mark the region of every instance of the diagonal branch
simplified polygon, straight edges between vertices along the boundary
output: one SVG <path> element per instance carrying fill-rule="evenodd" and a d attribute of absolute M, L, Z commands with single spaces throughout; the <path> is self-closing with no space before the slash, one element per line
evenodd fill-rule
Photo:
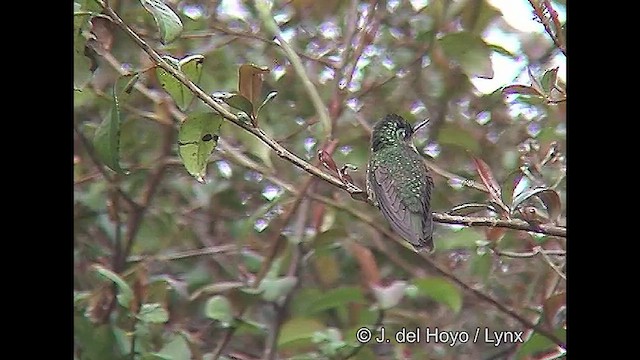
<path fill-rule="evenodd" d="M 254 135 L 276 152 L 277 155 L 318 178 L 323 180 L 336 187 L 348 192 L 356 200 L 368 202 L 366 195 L 363 190 L 356 186 L 343 183 L 339 178 L 316 167 L 292 153 L 266 134 L 262 129 L 254 127 L 250 124 L 241 120 L 222 106 L 179 71 L 162 59 L 158 53 L 135 33 L 110 7 L 104 7 L 105 11 L 111 17 L 112 21 L 124 31 L 141 49 L 145 51 L 156 64 L 177 79 L 206 104 L 219 113 L 226 119 Z M 454 216 L 440 213 L 434 213 L 434 220 L 441 223 L 456 224 L 468 226 L 477 226 L 500 227 L 533 232 L 555 236 L 566 237 L 566 228 L 548 224 L 534 225 L 518 219 L 504 219 L 477 217 Z"/>
<path fill-rule="evenodd" d="M 542 24 L 544 28 L 558 49 L 566 56 L 566 51 L 564 43 L 564 38 L 557 13 L 552 7 L 548 0 L 528 0 L 532 7 L 536 16 Z M 550 16 L 556 32 L 552 30 L 549 18 Z M 545 15 L 545 8 L 549 14 L 549 17 Z"/>
<path fill-rule="evenodd" d="M 439 265 L 434 260 L 424 253 L 418 254 L 426 264 L 442 276 L 451 280 L 465 290 L 495 307 L 500 311 L 517 321 L 528 329 L 533 329 L 540 334 L 548 338 L 561 347 L 566 348 L 564 342 L 552 333 L 541 327 L 531 322 L 516 312 L 510 309 L 496 300 L 461 280 L 455 275 Z M 312 193 L 306 194 L 311 198 L 348 213 L 363 222 L 385 235 L 406 249 L 405 242 L 401 237 L 387 229 L 378 222 L 359 211 L 351 208 L 326 197 Z M 292 193 L 300 197 L 300 192 L 293 186 L 275 176 L 271 171 L 260 166 L 242 154 L 230 148 L 225 148 L 226 157 L 233 162 L 261 173 L 271 181 Z"/>

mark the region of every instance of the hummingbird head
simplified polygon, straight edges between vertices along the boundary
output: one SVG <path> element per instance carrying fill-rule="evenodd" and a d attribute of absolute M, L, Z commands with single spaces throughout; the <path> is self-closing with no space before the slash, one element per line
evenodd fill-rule
<path fill-rule="evenodd" d="M 374 126 L 372 133 L 372 138 L 371 147 L 374 152 L 384 147 L 391 146 L 395 146 L 410 141 L 413 134 L 413 128 L 405 119 L 398 115 L 394 114 L 388 114 Z"/>

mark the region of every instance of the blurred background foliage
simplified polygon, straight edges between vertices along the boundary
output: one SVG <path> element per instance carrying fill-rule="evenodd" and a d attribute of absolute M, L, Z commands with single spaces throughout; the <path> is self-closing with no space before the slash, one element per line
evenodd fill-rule
<path fill-rule="evenodd" d="M 351 199 L 348 193 L 317 179 L 285 160 L 249 132 L 224 120 L 202 184 L 187 172 L 179 154 L 178 130 L 186 115 L 212 111 L 197 98 L 181 110 L 163 88 L 152 61 L 129 36 L 108 19 L 97 1 L 84 0 L 74 3 L 74 257 L 75 359 L 88 359 L 314 359 L 428 359 L 536 358 L 560 352 L 555 344 L 433 270 L 421 257 L 382 234 L 386 226 L 376 208 Z M 257 104 L 273 91 L 278 93 L 258 114 L 257 126 L 291 152 L 316 166 L 318 150 L 325 149 L 339 167 L 349 163 L 358 169 L 348 172 L 356 185 L 363 189 L 371 126 L 387 113 L 398 113 L 414 124 L 428 117 L 431 123 L 417 133 L 414 144 L 438 170 L 434 175 L 433 211 L 475 216 L 505 217 L 497 203 L 505 203 L 512 218 L 564 226 L 566 113 L 564 34 L 565 1 L 426 0 L 422 1 L 274 1 L 271 11 L 287 42 L 294 48 L 330 114 L 332 142 L 327 143 L 319 118 L 299 75 L 265 26 L 253 2 L 227 1 L 165 1 L 184 26 L 174 41 L 164 41 L 152 14 L 142 6 L 155 1 L 108 1 L 115 12 L 158 53 L 180 59 L 190 55 L 203 55 L 198 85 L 207 93 L 238 91 L 238 70 L 243 63 L 266 68 Z M 449 273 L 564 340 L 565 324 L 564 238 L 508 229 L 436 224 L 435 236 L 436 252 L 428 257 Z M 358 345 L 354 334 L 359 327 L 384 324 L 388 336 L 402 327 L 474 332 L 478 329 L 524 331 L 523 343 L 435 343 Z M 498 199 L 469 185 L 467 178 L 481 184 L 494 181 L 501 187 Z M 518 3 L 527 27 L 507 21 L 508 3 Z M 107 168 L 104 153 L 111 154 L 125 171 L 119 173 Z M 330 201 L 321 202 L 291 192 L 304 190 Z M 486 162 L 485 173 L 478 172 L 476 158 Z M 138 74 L 133 89 L 126 85 L 134 73 Z M 113 87 L 120 105 L 114 110 Z"/>

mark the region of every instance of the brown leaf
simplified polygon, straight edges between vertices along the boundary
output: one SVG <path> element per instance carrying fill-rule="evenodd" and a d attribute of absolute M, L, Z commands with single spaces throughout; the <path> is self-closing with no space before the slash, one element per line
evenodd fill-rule
<path fill-rule="evenodd" d="M 509 209 L 504 203 L 501 197 L 501 188 L 499 184 L 496 180 L 489 166 L 482 159 L 472 156 L 474 162 L 478 173 L 483 183 L 488 190 L 491 198 L 501 209 L 505 214 L 509 214 Z"/>
<path fill-rule="evenodd" d="M 563 306 L 566 306 L 566 292 L 563 292 L 553 295 L 546 300 L 543 305 L 544 318 L 546 323 L 548 327 L 552 329 L 558 327 L 554 325 L 554 319 Z"/>
<path fill-rule="evenodd" d="M 239 72 L 238 89 L 239 93 L 249 100 L 253 105 L 254 113 L 260 104 L 260 100 L 263 78 L 263 74 L 269 72 L 268 67 L 262 67 L 251 64 L 244 64 L 239 67 Z M 255 113 L 250 114 L 255 116 Z"/>
<path fill-rule="evenodd" d="M 546 189 L 536 194 L 542 201 L 547 209 L 548 214 L 551 221 L 557 221 L 561 213 L 561 201 L 559 195 L 555 190 L 551 189 Z"/>
<path fill-rule="evenodd" d="M 315 201 L 312 205 L 312 210 L 311 225 L 316 231 L 316 233 L 320 233 L 320 229 L 322 225 L 325 212 L 326 212 L 326 207 L 324 203 L 316 202 Z"/>
<path fill-rule="evenodd" d="M 353 255 L 356 259 L 359 265 L 362 278 L 367 288 L 377 285 L 381 286 L 381 280 L 379 270 L 375 258 L 369 249 L 355 242 L 350 242 L 349 247 Z"/>
<path fill-rule="evenodd" d="M 324 166 L 328 169 L 336 173 L 337 174 L 338 173 L 338 169 L 336 164 L 329 153 L 325 150 L 321 148 L 318 152 L 318 158 L 321 164 Z"/>
<path fill-rule="evenodd" d="M 102 54 L 110 52 L 113 46 L 113 41 L 114 39 L 112 31 L 112 25 L 110 21 L 105 19 L 101 17 L 92 17 L 90 20 L 91 28 L 90 26 L 90 31 L 94 36 L 95 41 L 91 43 L 93 48 L 98 54 Z"/>
<path fill-rule="evenodd" d="M 140 304 L 145 303 L 147 299 L 147 292 L 148 280 L 146 268 L 147 267 L 141 266 L 136 269 L 134 282 L 132 288 L 134 295 L 134 299 L 132 308 L 132 312 L 137 312 Z"/>
<path fill-rule="evenodd" d="M 485 235 L 487 240 L 493 243 L 497 242 L 503 237 L 506 232 L 506 228 L 492 227 L 489 227 L 485 228 Z"/>

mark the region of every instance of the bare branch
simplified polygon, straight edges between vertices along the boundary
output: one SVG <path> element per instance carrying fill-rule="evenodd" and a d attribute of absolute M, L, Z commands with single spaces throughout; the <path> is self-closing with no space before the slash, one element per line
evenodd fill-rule
<path fill-rule="evenodd" d="M 546 252 L 542 251 L 539 250 L 539 247 L 535 248 L 538 249 L 540 255 L 544 260 L 560 277 L 566 281 L 566 275 L 555 265 Z"/>
<path fill-rule="evenodd" d="M 502 219 L 490 217 L 480 217 L 458 216 L 439 213 L 433 213 L 434 220 L 441 223 L 454 224 L 470 226 L 499 227 L 532 232 L 548 235 L 563 237 L 566 237 L 566 228 L 548 224 L 535 225 L 519 219 Z"/>
<path fill-rule="evenodd" d="M 517 252 L 505 251 L 494 249 L 493 251 L 496 255 L 505 257 L 516 258 L 532 258 L 540 254 L 544 254 L 548 256 L 566 256 L 566 250 L 546 250 L 539 247 L 535 247 L 533 251 L 529 252 Z"/>
<path fill-rule="evenodd" d="M 151 256 L 129 256 L 126 262 L 139 262 L 158 261 L 160 262 L 187 259 L 189 258 L 209 255 L 226 254 L 238 252 L 239 250 L 237 246 L 233 244 L 228 244 L 226 245 L 215 246 L 199 249 L 189 250 L 172 254 Z"/>

